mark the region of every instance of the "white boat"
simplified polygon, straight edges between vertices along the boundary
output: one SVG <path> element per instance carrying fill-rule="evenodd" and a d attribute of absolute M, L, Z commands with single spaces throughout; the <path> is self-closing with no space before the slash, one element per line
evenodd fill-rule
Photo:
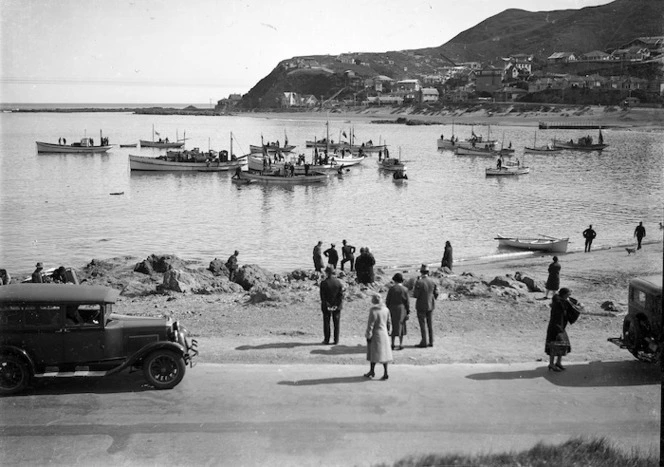
<path fill-rule="evenodd" d="M 481 157 L 495 157 L 500 155 L 499 151 L 494 150 L 489 147 L 470 147 L 465 145 L 463 146 L 457 146 L 455 150 L 455 155 L 483 156 Z M 504 154 L 509 156 L 511 154 Z"/>
<path fill-rule="evenodd" d="M 261 171 L 267 168 L 274 170 L 281 169 L 288 163 L 294 165 L 294 174 L 305 174 L 305 164 L 300 158 L 293 155 L 287 156 L 282 160 L 275 162 L 270 155 L 251 154 L 247 157 L 249 170 Z M 309 170 L 312 172 L 328 172 L 351 167 L 359 164 L 366 159 L 366 156 L 357 157 L 349 156 L 340 157 L 334 156 L 329 159 L 329 164 L 309 164 Z M 267 160 L 271 161 L 269 163 L 263 162 Z"/>
<path fill-rule="evenodd" d="M 506 247 L 531 250 L 554 252 L 555 253 L 565 253 L 567 249 L 569 238 L 559 238 L 546 236 L 534 237 L 509 237 L 498 235 L 494 238 L 499 241 L 499 247 Z"/>
<path fill-rule="evenodd" d="M 548 144 L 544 146 L 537 146 L 537 132 L 535 132 L 534 143 L 532 147 L 524 147 L 524 153 L 557 153 L 563 151 L 562 147 L 557 149 L 555 139 L 553 140 L 553 144 Z"/>
<path fill-rule="evenodd" d="M 485 169 L 485 176 L 512 176 L 526 174 L 530 172 L 530 168 L 526 166 L 521 166 L 519 162 L 507 161 L 502 162 L 500 167 L 491 167 Z"/>
<path fill-rule="evenodd" d="M 80 142 L 74 143 L 69 145 L 43 142 L 37 141 L 36 143 L 38 153 L 44 153 L 104 153 L 111 149 L 112 145 L 107 145 L 93 146 L 91 138 L 82 138 Z"/>
<path fill-rule="evenodd" d="M 389 151 L 386 151 L 385 157 L 377 161 L 379 168 L 385 170 L 395 172 L 406 172 L 406 166 L 401 160 L 401 148 L 399 148 L 399 158 L 393 158 L 389 157 Z"/>
<path fill-rule="evenodd" d="M 184 147 L 186 136 L 185 132 L 185 138 L 181 140 L 176 136 L 176 142 L 169 142 L 168 138 L 164 139 L 159 138 L 159 140 L 155 141 L 155 133 L 159 137 L 159 133 L 154 131 L 154 124 L 152 127 L 152 141 L 146 140 L 139 140 L 140 146 L 143 148 L 157 148 L 174 149 Z"/>
<path fill-rule="evenodd" d="M 314 172 L 307 175 L 294 175 L 292 176 L 285 174 L 283 169 L 279 170 L 258 172 L 252 171 L 241 172 L 233 176 L 233 182 L 240 183 L 260 183 L 284 185 L 293 185 L 316 184 L 324 183 L 328 181 L 328 175 L 318 172 Z"/>

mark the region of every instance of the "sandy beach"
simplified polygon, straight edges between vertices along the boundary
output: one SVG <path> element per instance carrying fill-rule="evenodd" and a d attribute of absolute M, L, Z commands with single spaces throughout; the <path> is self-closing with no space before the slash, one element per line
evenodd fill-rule
<path fill-rule="evenodd" d="M 308 363 L 363 364 L 365 356 L 365 329 L 371 293 L 385 294 L 395 270 L 376 267 L 376 282 L 368 287 L 355 284 L 354 274 L 339 277 L 346 283 L 346 299 L 341 319 L 341 342 L 335 346 L 322 345 L 322 316 L 320 310 L 318 282 L 311 267 L 302 269 L 308 276 L 299 281 L 278 275 L 257 295 L 254 290 L 245 291 L 225 277 L 217 278 L 228 292 L 198 294 L 169 291 L 155 294 L 156 287 L 162 282 L 162 274 L 145 275 L 132 270 L 142 258 L 117 258 L 107 262 L 104 272 L 91 276 L 89 267 L 79 270 L 79 276 L 91 283 L 110 285 L 125 291 L 114 311 L 135 315 L 165 315 L 181 321 L 200 342 L 201 361 L 221 363 Z M 408 324 L 404 350 L 395 352 L 395 363 L 422 365 L 444 363 L 511 363 L 539 361 L 544 358 L 544 338 L 550 310 L 550 300 L 541 300 L 545 293 L 488 285 L 496 277 L 514 276 L 517 272 L 544 284 L 552 255 L 537 253 L 522 253 L 503 260 L 488 259 L 455 263 L 452 274 L 443 274 L 435 263 L 430 266 L 441 291 L 434 314 L 435 348 L 422 349 L 413 347 L 419 342 L 419 328 L 414 311 Z M 630 353 L 606 341 L 610 337 L 620 337 L 627 306 L 628 281 L 634 277 L 662 274 L 663 255 L 661 231 L 654 230 L 637 254 L 628 254 L 624 245 L 590 252 L 561 254 L 561 286 L 571 288 L 573 296 L 584 304 L 585 312 L 569 330 L 572 346 L 569 362 L 634 360 Z M 187 268 L 203 277 L 213 278 L 206 264 L 187 264 Z M 407 280 L 416 277 L 419 265 L 399 269 Z M 149 293 L 129 293 L 141 287 Z M 614 308 L 607 311 L 605 302 L 610 302 Z"/>

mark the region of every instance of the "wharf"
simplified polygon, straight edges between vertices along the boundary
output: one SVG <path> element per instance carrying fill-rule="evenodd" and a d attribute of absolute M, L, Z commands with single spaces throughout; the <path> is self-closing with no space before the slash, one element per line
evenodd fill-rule
<path fill-rule="evenodd" d="M 539 129 L 601 129 L 602 127 L 607 128 L 607 126 L 592 122 L 578 122 L 574 123 L 566 122 L 543 122 L 539 121 Z"/>

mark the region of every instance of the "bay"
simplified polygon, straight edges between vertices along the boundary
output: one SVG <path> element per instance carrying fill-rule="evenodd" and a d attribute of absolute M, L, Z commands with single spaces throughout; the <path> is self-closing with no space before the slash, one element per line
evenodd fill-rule
<path fill-rule="evenodd" d="M 79 268 L 94 258 L 171 254 L 206 263 L 216 257 L 224 260 L 237 248 L 240 252 L 240 264 L 254 263 L 278 273 L 312 266 L 312 248 L 320 239 L 326 248 L 334 242 L 339 250 L 343 238 L 357 247 L 370 246 L 379 266 L 406 266 L 422 263 L 439 264 L 446 239 L 452 243 L 456 261 L 507 253 L 496 246 L 495 234 L 526 236 L 543 234 L 571 238 L 570 251 L 583 250 L 582 231 L 591 223 L 598 234 L 593 246 L 599 248 L 632 243 L 634 227 L 642 220 L 647 230 L 646 240 L 661 237 L 664 147 L 661 133 L 627 129 L 603 129 L 606 151 L 585 153 L 565 151 L 555 155 L 523 155 L 523 147 L 532 144 L 536 127 L 491 125 L 491 136 L 517 149 L 515 157 L 532 168 L 529 174 L 509 179 L 485 177 L 484 169 L 495 164 L 493 159 L 463 156 L 435 149 L 439 134 L 452 135 L 452 125 L 411 126 L 374 124 L 351 114 L 313 114 L 305 118 L 276 114 L 268 118 L 250 115 L 211 117 L 133 115 L 129 113 L 106 112 L 102 113 L 2 113 L 0 151 L 0 266 L 12 272 L 30 272 L 38 260 L 48 268 L 63 264 Z M 324 186 L 233 185 L 229 173 L 131 173 L 128 154 L 158 156 L 160 150 L 115 147 L 105 155 L 37 154 L 35 141 L 56 142 L 61 136 L 72 142 L 86 135 L 98 142 L 100 128 L 113 145 L 151 138 L 152 124 L 162 137 L 173 139 L 186 131 L 187 148 L 229 149 L 230 132 L 235 134 L 234 153 L 243 154 L 260 141 L 288 141 L 309 158 L 312 152 L 305 148 L 305 140 L 324 137 L 328 119 L 331 139 L 339 140 L 341 132 L 353 129 L 357 141 L 387 141 L 392 157 L 400 154 L 408 168 L 409 181 L 397 184 L 377 167 L 375 154 L 341 178 L 334 176 Z M 538 132 L 538 145 L 555 137 L 562 141 L 587 135 L 588 131 L 552 130 Z M 462 139 L 470 136 L 471 126 L 455 125 L 455 133 Z M 474 127 L 474 132 L 487 136 L 488 127 Z"/>

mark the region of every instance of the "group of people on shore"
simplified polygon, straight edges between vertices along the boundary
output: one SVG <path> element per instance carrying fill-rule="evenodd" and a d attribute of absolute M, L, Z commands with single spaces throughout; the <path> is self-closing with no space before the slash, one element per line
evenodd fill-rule
<path fill-rule="evenodd" d="M 595 238 L 596 238 L 597 234 L 593 228 L 592 224 L 581 233 L 585 240 L 584 252 L 590 252 L 592 243 Z M 633 237 L 637 239 L 637 243 L 636 250 L 641 249 L 642 245 L 642 241 L 646 236 L 646 230 L 641 220 L 637 226 L 634 231 Z"/>

